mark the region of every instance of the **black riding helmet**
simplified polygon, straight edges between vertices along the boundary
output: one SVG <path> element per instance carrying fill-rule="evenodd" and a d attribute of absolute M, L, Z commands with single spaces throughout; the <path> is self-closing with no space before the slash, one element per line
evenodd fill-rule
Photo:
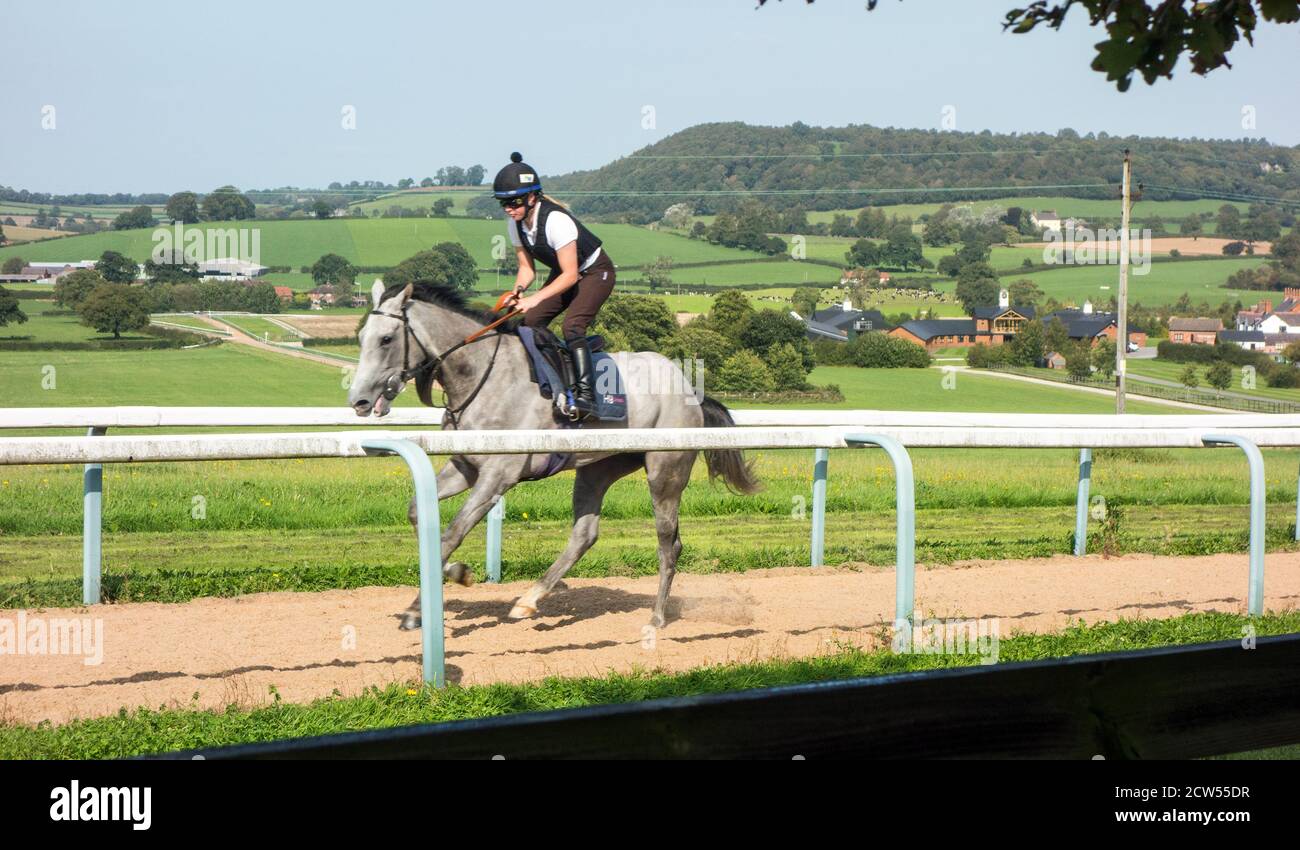
<path fill-rule="evenodd" d="M 537 171 L 522 161 L 522 155 L 518 152 L 513 152 L 510 156 L 511 162 L 499 171 L 494 180 L 493 187 L 494 198 L 503 199 L 522 196 L 542 189 Z"/>

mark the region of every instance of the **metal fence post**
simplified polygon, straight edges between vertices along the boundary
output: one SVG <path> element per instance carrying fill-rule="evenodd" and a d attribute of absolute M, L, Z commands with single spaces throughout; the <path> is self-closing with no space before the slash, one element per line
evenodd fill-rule
<path fill-rule="evenodd" d="M 407 463 L 413 478 L 416 502 L 420 584 L 423 681 L 435 687 L 445 686 L 445 667 L 443 581 L 440 545 L 440 522 L 436 476 L 429 458 L 417 444 L 404 439 L 362 439 L 359 445 L 369 453 L 395 453 Z"/>
<path fill-rule="evenodd" d="M 1264 574 L 1265 512 L 1266 496 L 1264 466 L 1262 455 L 1257 445 L 1247 438 L 1231 435 L 1210 434 L 1202 437 L 1204 444 L 1230 444 L 1241 448 L 1247 457 L 1250 476 L 1250 518 L 1248 612 L 1252 616 L 1263 615 Z"/>
<path fill-rule="evenodd" d="M 503 494 L 498 496 L 487 517 L 486 552 L 486 561 L 487 583 L 499 583 L 501 579 L 502 540 L 505 503 L 505 498 Z"/>
<path fill-rule="evenodd" d="M 1090 447 L 1080 449 L 1076 507 L 1076 522 L 1074 546 L 1074 553 L 1077 557 L 1086 554 L 1090 480 L 1091 476 L 1092 456 Z"/>
<path fill-rule="evenodd" d="M 85 464 L 83 475 L 83 605 L 98 604 L 101 600 L 102 556 L 102 506 L 103 472 L 102 464 Z M 101 436 L 107 432 L 107 427 L 90 427 L 86 436 Z"/>
<path fill-rule="evenodd" d="M 879 446 L 887 452 L 894 466 L 896 482 L 896 599 L 895 626 L 900 627 L 905 622 L 910 629 L 913 619 L 915 584 L 915 493 L 913 469 L 909 454 L 901 443 L 889 436 L 868 434 L 845 434 L 844 439 L 847 444 L 867 444 Z"/>
<path fill-rule="evenodd" d="M 829 448 L 815 448 L 812 500 L 811 567 L 819 567 L 824 565 L 824 548 L 827 475 Z"/>

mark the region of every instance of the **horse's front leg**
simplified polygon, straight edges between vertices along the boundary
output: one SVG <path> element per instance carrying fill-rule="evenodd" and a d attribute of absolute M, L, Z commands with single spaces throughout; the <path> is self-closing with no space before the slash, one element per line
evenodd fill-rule
<path fill-rule="evenodd" d="M 478 469 L 468 497 L 456 515 L 443 531 L 441 539 L 441 560 L 444 565 L 444 574 L 453 581 L 467 585 L 471 580 L 468 567 L 460 562 L 448 562 L 450 558 L 469 532 L 491 510 L 497 498 L 518 483 L 520 470 L 501 467 L 495 464 L 489 464 Z M 419 628 L 421 624 L 420 599 L 418 594 L 402 618 L 401 629 L 406 630 Z M 412 525 L 416 527 L 416 516 L 413 502 L 409 515 Z M 471 485 L 467 483 L 448 495 L 459 493 Z M 439 476 L 439 495 L 442 496 L 442 472 Z"/>

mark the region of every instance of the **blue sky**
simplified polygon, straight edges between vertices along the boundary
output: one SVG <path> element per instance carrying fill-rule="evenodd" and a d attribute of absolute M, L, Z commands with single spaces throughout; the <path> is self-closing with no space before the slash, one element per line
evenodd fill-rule
<path fill-rule="evenodd" d="M 735 120 L 758 124 L 871 125 L 936 129 L 951 105 L 958 130 L 1107 132 L 1211 138 L 1263 137 L 1280 144 L 1300 144 L 1300 110 L 1295 109 L 1300 26 L 1260 25 L 1254 49 L 1242 44 L 1229 56 L 1235 67 L 1200 79 L 1181 67 L 1174 78 L 1122 94 L 1089 67 L 1098 36 L 1077 9 L 1063 32 L 1002 33 L 999 21 L 1019 0 L 885 0 L 870 14 L 861 0 L 784 1 L 757 9 L 754 0 L 582 0 L 443 2 L 298 3 L 233 0 L 219 4 L 66 2 L 13 4 L 3 13 L 10 44 L 40 48 L 7 52 L 0 92 L 0 184 L 49 192 L 206 191 L 228 182 L 246 189 L 284 185 L 323 186 L 332 180 L 421 178 L 448 164 L 484 164 L 491 175 L 514 148 L 546 174 L 595 167 L 699 122 Z M 343 129 L 342 109 L 355 107 L 356 129 Z M 1241 126 L 1244 106 L 1254 107 L 1255 130 Z M 41 127 L 45 106 L 53 106 L 54 129 Z M 646 106 L 654 108 L 654 127 L 643 127 Z"/>

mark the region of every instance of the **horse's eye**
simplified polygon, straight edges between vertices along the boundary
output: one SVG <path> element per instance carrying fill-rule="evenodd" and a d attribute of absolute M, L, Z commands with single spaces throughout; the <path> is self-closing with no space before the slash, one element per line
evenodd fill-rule
<path fill-rule="evenodd" d="M 390 335 L 385 335 L 380 339 L 380 344 L 385 346 L 390 344 L 394 338 Z"/>

